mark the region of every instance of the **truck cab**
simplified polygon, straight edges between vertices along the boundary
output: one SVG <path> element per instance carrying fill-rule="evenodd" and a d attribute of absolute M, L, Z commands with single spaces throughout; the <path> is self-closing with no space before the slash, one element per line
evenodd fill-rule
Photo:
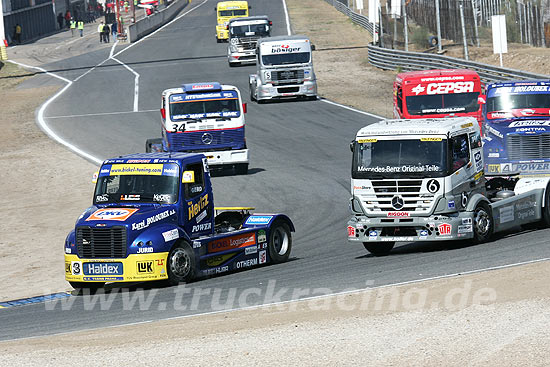
<path fill-rule="evenodd" d="M 288 259 L 292 243 L 290 233 L 294 228 L 289 218 L 280 214 L 253 215 L 248 212 L 254 208 L 215 208 L 207 160 L 203 154 L 167 153 L 142 153 L 105 160 L 99 170 L 92 205 L 81 214 L 65 242 L 65 278 L 76 288 L 99 288 L 106 282 L 126 282 L 166 280 L 171 284 L 188 281 L 196 277 L 210 275 L 272 262 L 282 262 Z"/>
<path fill-rule="evenodd" d="M 274 99 L 302 97 L 313 99 L 317 99 L 317 86 L 315 74 L 313 69 L 312 52 L 315 48 L 306 36 L 283 36 L 263 38 L 259 40 L 256 53 L 257 57 L 257 72 L 249 76 L 250 98 L 259 102 Z"/>
<path fill-rule="evenodd" d="M 247 1 L 221 1 L 223 2 L 218 2 L 215 8 L 217 20 L 216 31 L 216 39 L 218 43 L 223 42 L 228 40 L 229 36 L 229 32 L 227 27 L 231 19 L 238 17 L 248 17 L 249 13 L 249 6 Z"/>
<path fill-rule="evenodd" d="M 511 174 L 534 175 L 541 176 L 550 174 L 550 81 L 533 80 L 531 81 L 515 81 L 490 84 L 486 86 L 486 102 L 483 107 L 485 163 L 487 172 L 497 174 Z"/>
<path fill-rule="evenodd" d="M 252 64 L 256 63 L 256 55 L 257 41 L 261 38 L 270 36 L 272 23 L 267 16 L 256 16 L 252 17 L 236 18 L 229 21 L 228 29 L 229 33 L 228 60 L 229 66 L 248 64 Z"/>
<path fill-rule="evenodd" d="M 548 179 L 533 179 L 498 176 L 486 176 L 484 172 L 483 149 L 479 125 L 473 117 L 383 121 L 362 128 L 350 146 L 353 153 L 351 177 L 351 191 L 350 208 L 353 215 L 348 223 L 348 239 L 353 242 L 361 242 L 368 251 L 376 255 L 386 255 L 397 242 L 468 240 L 478 243 L 487 241 L 493 233 L 510 229 L 521 225 L 540 222 L 547 226 L 550 222 Z"/>
<path fill-rule="evenodd" d="M 228 166 L 233 167 L 238 174 L 246 174 L 248 170 L 249 158 L 245 135 L 245 121 L 246 105 L 242 101 L 240 91 L 234 86 L 221 84 L 217 82 L 184 84 L 179 88 L 173 88 L 163 91 L 161 99 L 161 139 L 148 139 L 146 143 L 146 152 L 200 152 L 206 155 L 211 166 L 219 168 Z"/>
<path fill-rule="evenodd" d="M 427 70 L 399 73 L 396 77 L 393 88 L 394 119 L 403 119 L 434 118 L 469 116 L 476 118 L 481 124 L 481 103 L 482 86 L 480 77 L 475 71 L 464 69 L 441 69 L 439 70 Z"/>

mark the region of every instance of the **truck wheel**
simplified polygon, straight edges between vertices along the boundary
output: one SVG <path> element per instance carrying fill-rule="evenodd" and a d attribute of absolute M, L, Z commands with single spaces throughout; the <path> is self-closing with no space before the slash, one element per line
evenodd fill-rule
<path fill-rule="evenodd" d="M 168 256 L 167 264 L 168 272 L 168 283 L 171 285 L 176 285 L 182 282 L 188 282 L 192 280 L 195 274 L 195 260 L 193 251 L 187 242 L 182 242 L 173 247 Z"/>
<path fill-rule="evenodd" d="M 367 242 L 363 242 L 363 245 L 367 251 L 368 251 L 375 256 L 383 256 L 388 255 L 393 248 L 395 244 L 395 242 L 379 242 L 375 243 Z"/>
<path fill-rule="evenodd" d="M 247 163 L 244 163 L 240 164 L 235 164 L 235 170 L 236 174 L 241 175 L 246 175 L 248 172 L 248 168 L 249 164 Z"/>
<path fill-rule="evenodd" d="M 479 202 L 474 211 L 473 225 L 474 239 L 474 243 L 481 243 L 485 242 L 489 239 L 493 232 L 494 226 L 491 209 L 489 205 L 485 202 Z"/>
<path fill-rule="evenodd" d="M 250 95 L 250 99 L 251 101 L 255 101 L 256 100 L 253 93 L 252 87 L 253 86 L 249 85 Z"/>
<path fill-rule="evenodd" d="M 287 223 L 279 221 L 275 223 L 272 227 L 270 232 L 270 236 L 268 245 L 268 249 L 270 257 L 273 263 L 281 263 L 287 261 L 289 257 L 291 251 L 292 243 L 292 239 L 291 235 L 290 228 Z"/>
<path fill-rule="evenodd" d="M 88 289 L 91 290 L 96 290 L 103 287 L 105 283 L 106 282 L 95 282 L 91 283 L 85 282 L 69 282 L 72 287 L 76 290 Z"/>
<path fill-rule="evenodd" d="M 544 208 L 540 208 L 542 209 L 542 218 L 540 222 L 542 228 L 546 228 L 550 227 L 550 187 L 549 185 L 546 189 L 544 197 Z"/>

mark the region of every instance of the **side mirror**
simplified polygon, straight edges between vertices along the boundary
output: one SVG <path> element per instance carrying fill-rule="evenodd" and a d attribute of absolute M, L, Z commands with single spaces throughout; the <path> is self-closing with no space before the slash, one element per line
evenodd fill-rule
<path fill-rule="evenodd" d="M 478 97 L 478 103 L 482 105 L 486 104 L 486 96 L 481 94 Z"/>
<path fill-rule="evenodd" d="M 242 106 L 243 113 L 246 114 L 247 112 L 247 103 L 243 103 Z"/>
<path fill-rule="evenodd" d="M 354 145 L 355 141 L 351 141 L 350 144 L 350 151 L 353 152 L 354 152 Z"/>
<path fill-rule="evenodd" d="M 311 50 L 314 51 L 316 50 L 316 48 L 314 44 L 311 44 Z"/>
<path fill-rule="evenodd" d="M 100 171 L 96 171 L 96 173 L 95 171 L 92 177 L 92 183 L 95 183 L 93 184 L 97 183 L 99 172 Z"/>
<path fill-rule="evenodd" d="M 167 118 L 166 117 L 166 112 L 164 108 L 161 108 L 160 111 L 162 118 L 163 119 Z"/>

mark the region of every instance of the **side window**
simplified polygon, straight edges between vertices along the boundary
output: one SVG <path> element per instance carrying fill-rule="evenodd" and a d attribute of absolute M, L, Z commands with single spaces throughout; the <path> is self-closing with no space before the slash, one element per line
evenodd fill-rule
<path fill-rule="evenodd" d="M 471 149 L 483 148 L 482 147 L 482 143 L 480 134 L 477 132 L 470 134 L 470 143 Z"/>
<path fill-rule="evenodd" d="M 397 106 L 400 112 L 404 111 L 403 110 L 403 105 L 402 107 L 403 102 L 402 98 L 403 98 L 402 92 L 402 88 L 400 87 L 398 87 L 397 94 L 396 93 L 397 101 Z"/>
<path fill-rule="evenodd" d="M 452 163 L 453 171 L 454 172 L 463 167 L 470 161 L 469 146 L 468 141 L 469 141 L 467 133 L 462 135 L 456 136 L 451 139 Z"/>
<path fill-rule="evenodd" d="M 193 172 L 194 182 L 184 182 L 184 194 L 186 199 L 191 199 L 200 195 L 205 191 L 203 163 L 201 161 L 200 163 L 196 163 L 188 165 L 185 169 L 185 172 L 189 171 Z"/>

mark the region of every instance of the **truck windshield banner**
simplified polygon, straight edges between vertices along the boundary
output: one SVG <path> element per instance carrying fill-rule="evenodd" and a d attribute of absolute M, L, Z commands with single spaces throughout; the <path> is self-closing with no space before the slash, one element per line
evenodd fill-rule
<path fill-rule="evenodd" d="M 264 43 L 261 44 L 261 55 L 284 54 L 290 53 L 311 52 L 310 43 L 305 41 L 282 41 L 284 42 Z"/>
<path fill-rule="evenodd" d="M 173 120 L 210 118 L 223 117 L 234 118 L 239 117 L 241 113 L 239 103 L 237 91 L 222 91 L 220 92 L 197 93 L 187 94 L 174 94 L 169 97 L 170 107 L 170 115 Z"/>
<path fill-rule="evenodd" d="M 170 163 L 166 164 L 121 164 L 103 165 L 99 173 L 99 177 L 125 175 L 140 175 L 173 176 L 178 176 L 179 172 L 179 168 L 177 164 Z"/>

